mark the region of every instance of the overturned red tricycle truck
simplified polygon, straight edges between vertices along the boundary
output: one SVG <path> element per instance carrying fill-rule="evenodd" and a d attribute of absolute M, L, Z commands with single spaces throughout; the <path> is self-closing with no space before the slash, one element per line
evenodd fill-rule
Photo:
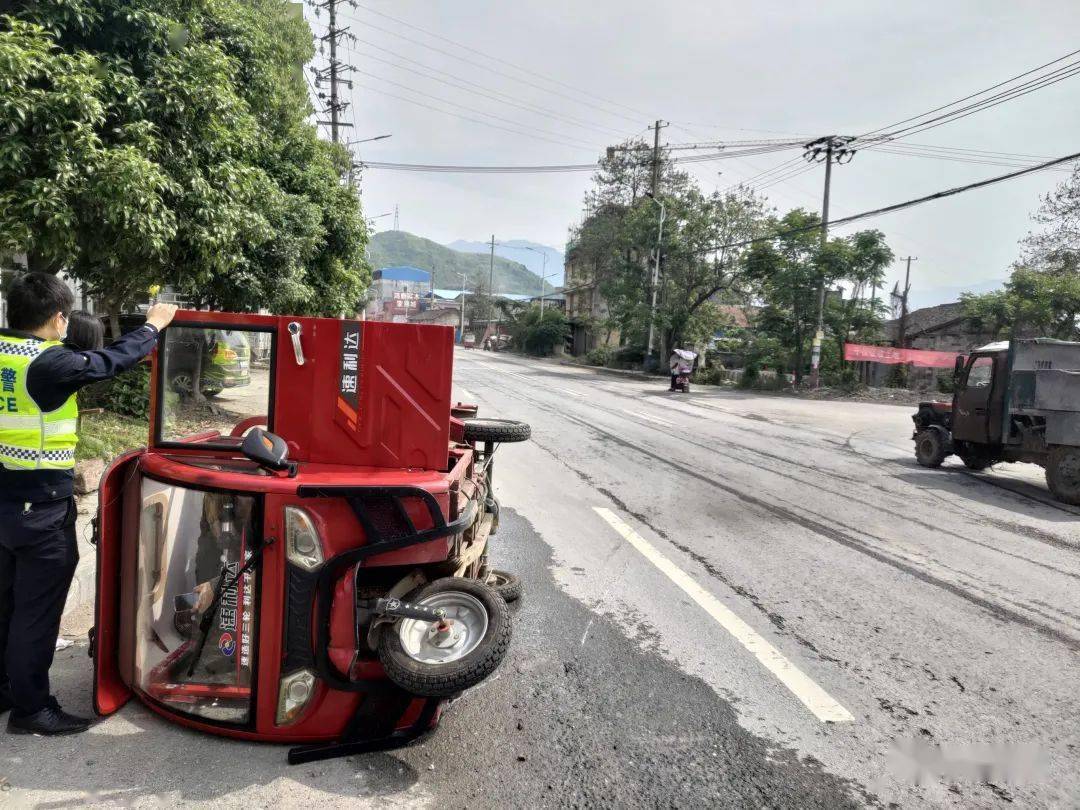
<path fill-rule="evenodd" d="M 293 763 L 395 747 L 435 727 L 446 700 L 490 676 L 507 652 L 512 628 L 506 603 L 521 593 L 517 577 L 488 567 L 488 543 L 498 526 L 499 505 L 491 490 L 493 453 L 499 443 L 527 440 L 530 427 L 519 422 L 477 418 L 476 407 L 451 403 L 453 329 L 447 327 L 296 317 L 181 311 L 162 337 L 153 361 L 149 445 L 115 459 L 102 482 L 96 530 L 98 566 L 96 617 L 91 646 L 95 665 L 95 709 L 104 716 L 115 712 L 134 696 L 169 721 L 233 738 L 294 743 L 288 757 Z M 199 384 L 218 357 L 198 347 L 223 335 L 249 384 L 223 389 Z M 171 368 L 183 363 L 189 384 L 175 386 Z"/>

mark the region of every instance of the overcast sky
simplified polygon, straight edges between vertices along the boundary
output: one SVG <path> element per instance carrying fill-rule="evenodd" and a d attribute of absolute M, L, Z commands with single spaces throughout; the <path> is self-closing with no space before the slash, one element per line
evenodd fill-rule
<path fill-rule="evenodd" d="M 834 0 L 756 3 L 622 0 L 545 0 L 541 2 L 362 0 L 355 9 L 343 4 L 340 20 L 361 40 L 339 54 L 357 68 L 347 119 L 349 139 L 392 133 L 392 138 L 356 148 L 368 160 L 409 163 L 527 165 L 593 162 L 608 144 L 645 131 L 656 117 L 672 123 L 662 134 L 664 142 L 861 133 L 916 115 L 1062 56 L 1077 47 L 1080 2 L 953 2 Z M 494 175 L 405 173 L 370 169 L 363 176 L 363 200 L 368 217 L 400 208 L 400 228 L 439 241 L 523 238 L 563 248 L 569 225 L 579 220 L 589 174 Z M 1046 172 L 853 226 L 881 228 L 898 256 L 914 255 L 913 288 L 961 285 L 1005 278 L 1040 198 L 1067 175 Z M 1044 156 L 1080 152 L 1080 76 L 911 138 L 918 143 Z M 833 173 L 832 216 L 839 217 L 1009 171 L 998 167 L 865 151 Z M 706 192 L 745 180 L 798 154 L 792 152 L 695 165 L 693 172 Z M 819 167 L 764 191 L 778 209 L 819 208 L 824 169 Z M 373 12 L 378 12 L 443 37 L 438 39 Z M 377 220 L 378 231 L 392 227 L 391 216 Z M 326 12 L 311 23 L 322 34 Z"/>

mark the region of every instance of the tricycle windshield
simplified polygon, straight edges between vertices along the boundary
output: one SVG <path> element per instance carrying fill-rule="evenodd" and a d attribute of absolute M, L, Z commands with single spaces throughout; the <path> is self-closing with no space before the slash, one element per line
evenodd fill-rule
<path fill-rule="evenodd" d="M 148 479 L 143 479 L 136 584 L 135 684 L 142 692 L 174 710 L 222 722 L 243 723 L 249 719 L 254 658 L 254 617 L 255 570 L 239 574 L 257 542 L 255 538 L 255 499 L 251 496 L 193 490 Z M 205 644 L 200 648 L 206 616 L 209 620 Z"/>
<path fill-rule="evenodd" d="M 239 424 L 255 417 L 270 417 L 272 372 L 271 361 L 274 335 L 265 331 L 177 323 L 167 328 L 161 348 L 158 405 L 158 442 L 227 446 L 232 447 L 238 443 L 230 435 Z"/>

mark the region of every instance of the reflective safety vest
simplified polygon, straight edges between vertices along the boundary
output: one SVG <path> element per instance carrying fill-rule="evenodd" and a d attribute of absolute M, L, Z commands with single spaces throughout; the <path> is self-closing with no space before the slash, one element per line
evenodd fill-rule
<path fill-rule="evenodd" d="M 78 410 L 76 396 L 72 395 L 57 410 L 42 412 L 27 390 L 27 373 L 30 365 L 42 352 L 52 347 L 61 345 L 60 341 L 46 341 L 0 335 L 0 464 L 7 469 L 22 470 L 50 469 L 55 470 L 74 468 L 77 440 Z"/>

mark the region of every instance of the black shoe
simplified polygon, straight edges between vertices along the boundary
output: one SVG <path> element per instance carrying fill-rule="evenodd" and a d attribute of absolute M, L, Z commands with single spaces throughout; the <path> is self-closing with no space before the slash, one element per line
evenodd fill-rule
<path fill-rule="evenodd" d="M 91 726 L 91 720 L 71 715 L 63 711 L 55 700 L 51 698 L 49 702 L 44 708 L 33 714 L 25 716 L 18 716 L 12 712 L 8 722 L 7 731 L 12 734 L 30 734 L 48 736 L 55 736 L 75 734 L 86 731 Z"/>
<path fill-rule="evenodd" d="M 6 684 L 0 687 L 0 715 L 14 707 L 13 700 L 8 686 Z"/>

